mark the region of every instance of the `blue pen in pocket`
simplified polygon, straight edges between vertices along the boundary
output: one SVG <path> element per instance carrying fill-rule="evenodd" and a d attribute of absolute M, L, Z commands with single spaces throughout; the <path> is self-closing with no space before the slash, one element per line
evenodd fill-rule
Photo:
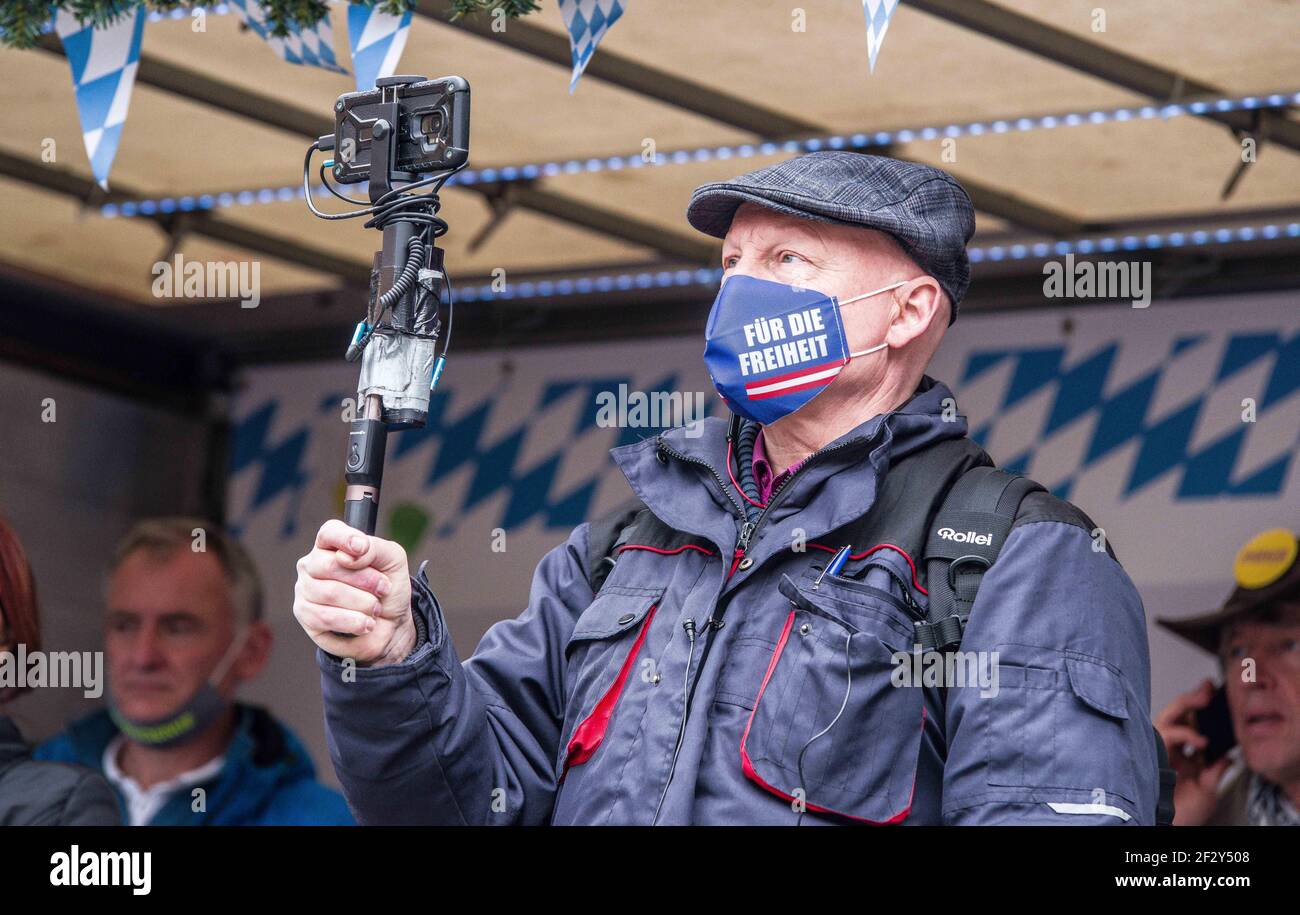
<path fill-rule="evenodd" d="M 826 575 L 836 575 L 843 567 L 849 556 L 851 547 L 846 545 L 838 550 L 814 583 L 813 590 L 817 589 Z"/>

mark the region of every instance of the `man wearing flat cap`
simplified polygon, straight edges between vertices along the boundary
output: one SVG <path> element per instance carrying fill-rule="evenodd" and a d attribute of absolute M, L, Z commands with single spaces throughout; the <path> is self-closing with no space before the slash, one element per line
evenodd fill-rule
<path fill-rule="evenodd" d="M 967 291 L 974 216 L 969 196 L 950 175 L 928 166 L 847 151 L 806 154 L 694 192 L 686 216 L 695 229 L 722 239 L 723 280 L 705 323 L 704 363 L 732 419 L 711 418 L 611 452 L 635 499 L 623 513 L 581 525 L 539 563 L 524 613 L 494 626 L 462 664 L 423 572 L 411 577 L 401 547 L 329 520 L 299 567 L 294 615 L 318 646 L 332 759 L 353 809 L 363 823 L 574 824 L 1007 824 L 1136 825 L 1157 822 L 1160 744 L 1149 716 L 1149 664 L 1142 601 L 1094 525 L 1082 512 L 1023 479 L 1000 473 L 972 440 L 950 390 L 924 373 Z"/>
<path fill-rule="evenodd" d="M 1210 679 L 1172 701 L 1156 719 L 1178 775 L 1175 825 L 1300 825 L 1300 658 L 1300 546 L 1294 531 L 1279 527 L 1257 535 L 1240 550 L 1234 562 L 1235 588 L 1221 608 L 1198 616 L 1157 620 L 1161 625 L 1217 657 L 1224 685 L 1216 689 Z"/>

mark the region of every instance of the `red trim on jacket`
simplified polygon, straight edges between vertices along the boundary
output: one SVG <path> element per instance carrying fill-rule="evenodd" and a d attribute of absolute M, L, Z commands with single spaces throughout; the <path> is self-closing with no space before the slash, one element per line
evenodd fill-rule
<path fill-rule="evenodd" d="M 619 547 L 616 552 L 621 552 L 627 550 L 643 550 L 662 555 L 675 555 L 687 550 L 695 550 L 709 556 L 717 555 L 712 550 L 693 544 L 688 544 L 672 550 L 668 550 L 654 547 L 648 545 L 630 544 L 626 544 Z"/>
<path fill-rule="evenodd" d="M 564 766 L 564 775 L 571 767 L 583 764 L 589 760 L 603 742 L 615 707 L 622 693 L 657 609 L 657 605 L 651 607 L 615 681 L 597 703 L 590 714 L 576 727 L 567 747 L 567 754 Z"/>

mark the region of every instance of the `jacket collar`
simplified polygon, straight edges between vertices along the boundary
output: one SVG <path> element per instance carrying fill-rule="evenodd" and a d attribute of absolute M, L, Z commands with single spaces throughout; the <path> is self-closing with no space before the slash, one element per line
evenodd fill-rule
<path fill-rule="evenodd" d="M 945 439 L 964 437 L 968 422 L 955 411 L 955 399 L 946 385 L 925 376 L 911 399 L 895 410 L 871 418 L 812 455 L 771 503 L 764 517 L 758 539 L 769 541 L 763 549 L 751 543 L 751 554 L 761 561 L 764 554 L 788 547 L 786 532 L 764 538 L 763 531 L 800 527 L 811 540 L 863 516 L 873 504 L 878 483 L 893 462 Z M 732 484 L 727 463 L 727 420 L 711 418 L 669 430 L 659 436 L 610 452 L 635 492 L 653 513 L 670 526 L 711 540 L 727 553 L 735 544 L 739 516 L 735 501 L 741 498 Z M 683 498 L 683 493 L 698 495 L 703 485 L 710 498 Z"/>

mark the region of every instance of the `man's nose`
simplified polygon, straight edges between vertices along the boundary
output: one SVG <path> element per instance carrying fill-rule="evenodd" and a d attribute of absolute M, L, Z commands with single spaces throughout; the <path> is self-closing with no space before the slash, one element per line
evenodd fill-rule
<path fill-rule="evenodd" d="M 138 632 L 128 648 L 128 659 L 133 667 L 146 670 L 163 666 L 165 659 L 162 652 L 159 634 L 154 627 L 144 627 Z"/>

